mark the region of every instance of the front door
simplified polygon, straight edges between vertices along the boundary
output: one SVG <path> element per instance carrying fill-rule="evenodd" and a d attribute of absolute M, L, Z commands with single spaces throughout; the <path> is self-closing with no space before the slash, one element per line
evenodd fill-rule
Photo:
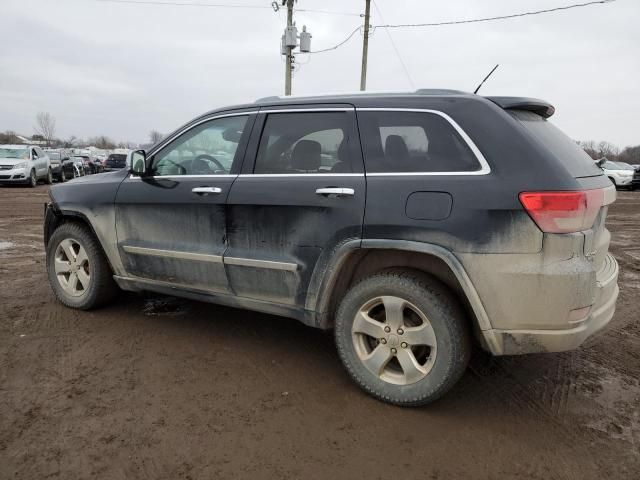
<path fill-rule="evenodd" d="M 222 260 L 226 245 L 226 225 L 225 202 L 243 158 L 246 143 L 255 115 L 246 112 L 222 115 L 194 123 L 157 150 L 150 152 L 148 160 L 148 176 L 126 178 L 118 191 L 116 199 L 116 225 L 119 251 L 127 274 L 133 277 L 163 282 L 209 292 L 228 293 L 228 284 Z"/>
<path fill-rule="evenodd" d="M 323 255 L 330 256 L 332 250 L 343 241 L 361 239 L 365 196 L 365 181 L 353 107 L 324 109 L 261 111 L 249 146 L 243 171 L 232 187 L 228 200 L 228 248 L 224 259 L 231 286 L 238 296 L 294 306 L 305 306 L 309 282 L 316 267 L 324 269 Z"/>

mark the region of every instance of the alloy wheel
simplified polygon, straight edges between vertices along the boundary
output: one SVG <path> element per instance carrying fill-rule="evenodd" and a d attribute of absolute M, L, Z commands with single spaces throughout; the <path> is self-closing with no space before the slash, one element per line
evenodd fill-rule
<path fill-rule="evenodd" d="M 54 263 L 56 277 L 61 287 L 68 295 L 76 297 L 84 294 L 89 288 L 91 281 L 90 263 L 84 247 L 74 239 L 68 238 L 61 241 L 56 249 Z"/>
<path fill-rule="evenodd" d="M 436 336 L 427 316 L 414 305 L 400 297 L 392 296 L 381 296 L 368 301 L 358 310 L 352 326 L 352 340 L 356 353 L 363 364 L 369 371 L 385 382 L 398 385 L 408 385 L 418 382 L 427 376 L 434 364 L 437 352 Z"/>

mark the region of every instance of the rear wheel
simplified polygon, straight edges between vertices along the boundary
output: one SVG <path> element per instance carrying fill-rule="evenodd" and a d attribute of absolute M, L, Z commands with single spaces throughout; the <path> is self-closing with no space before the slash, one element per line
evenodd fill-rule
<path fill-rule="evenodd" d="M 420 272 L 396 270 L 389 270 L 365 279 L 349 290 L 340 304 L 336 318 L 335 337 L 339 355 L 348 372 L 358 385 L 371 395 L 386 402 L 403 406 L 417 406 L 429 403 L 441 397 L 457 382 L 464 372 L 471 352 L 471 344 L 464 313 L 453 295 L 435 279 Z"/>
<path fill-rule="evenodd" d="M 85 227 L 76 223 L 64 223 L 53 232 L 47 246 L 47 271 L 50 284 L 58 300 L 66 306 L 86 310 L 102 305 L 111 300 L 117 291 L 110 267 L 97 241 L 91 232 Z"/>
<path fill-rule="evenodd" d="M 51 168 L 48 168 L 46 177 L 45 178 L 45 183 L 51 185 L 53 182 L 53 176 Z"/>
<path fill-rule="evenodd" d="M 64 167 L 62 167 L 60 172 L 59 179 L 60 183 L 62 183 L 66 182 L 66 175 L 64 169 Z"/>

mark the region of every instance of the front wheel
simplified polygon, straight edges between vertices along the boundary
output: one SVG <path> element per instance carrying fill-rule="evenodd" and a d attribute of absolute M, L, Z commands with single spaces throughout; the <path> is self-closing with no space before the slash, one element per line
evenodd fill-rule
<path fill-rule="evenodd" d="M 76 223 L 64 223 L 53 232 L 47 245 L 46 260 L 48 278 L 53 291 L 60 302 L 69 307 L 86 310 L 105 304 L 114 296 L 117 291 L 110 267 L 97 241 L 91 232 L 85 227 Z"/>
<path fill-rule="evenodd" d="M 404 270 L 390 270 L 366 278 L 348 291 L 338 308 L 335 327 L 335 339 L 341 360 L 354 381 L 369 394 L 383 401 L 402 406 L 418 406 L 427 404 L 441 397 L 457 382 L 464 372 L 470 356 L 471 344 L 463 310 L 449 290 L 432 277 L 419 272 Z"/>
<path fill-rule="evenodd" d="M 59 179 L 60 183 L 62 183 L 66 182 L 66 175 L 63 167 L 60 172 Z"/>
<path fill-rule="evenodd" d="M 47 171 L 47 174 L 45 178 L 45 183 L 49 185 L 51 185 L 53 182 L 53 176 L 51 168 L 50 167 Z"/>
<path fill-rule="evenodd" d="M 37 185 L 37 177 L 35 169 L 32 169 L 30 173 L 28 185 L 32 188 L 35 188 Z"/>

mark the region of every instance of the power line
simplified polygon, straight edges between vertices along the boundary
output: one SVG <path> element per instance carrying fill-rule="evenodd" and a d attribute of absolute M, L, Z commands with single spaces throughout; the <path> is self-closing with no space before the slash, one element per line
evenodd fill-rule
<path fill-rule="evenodd" d="M 153 5 L 176 6 L 201 7 L 235 8 L 260 9 L 267 9 L 271 10 L 274 7 L 268 6 L 247 4 L 249 5 L 226 3 L 205 3 L 183 2 L 171 1 L 149 0 L 95 0 L 93 1 L 101 2 L 131 4 Z M 333 11 L 314 9 L 294 9 L 298 12 L 311 13 L 317 13 L 330 15 L 353 16 L 362 16 L 358 13 Z"/>
<path fill-rule="evenodd" d="M 412 89 L 415 89 L 415 86 L 411 76 L 405 63 L 399 51 L 389 30 L 387 27 L 383 27 L 385 30 L 392 46 L 401 65 Z M 375 0 L 372 0 L 374 6 L 381 20 L 384 21 L 382 14 Z"/>
<path fill-rule="evenodd" d="M 320 50 L 308 52 L 313 54 L 317 53 L 321 53 L 337 49 L 338 48 L 348 42 L 356 33 L 362 29 L 362 28 L 363 27 L 359 26 L 351 32 L 343 41 L 332 47 Z"/>
<path fill-rule="evenodd" d="M 457 20 L 428 23 L 404 24 L 387 24 L 371 26 L 371 34 L 377 28 L 386 28 L 431 27 L 466 24 L 503 20 L 549 13 L 590 6 L 598 4 L 603 4 L 615 2 L 617 0 L 598 0 L 584 3 L 575 4 L 536 11 L 531 11 L 514 14 L 465 20 Z M 335 46 L 315 51 L 309 53 L 322 53 L 334 50 L 345 44 L 352 38 L 354 34 L 363 27 L 359 26 L 353 31 L 342 41 Z"/>
<path fill-rule="evenodd" d="M 604 4 L 613 2 L 617 0 L 597 0 L 584 3 L 570 5 L 535 11 L 524 12 L 515 14 L 466 20 L 430 23 L 408 24 L 398 24 L 378 25 L 375 27 L 394 28 L 419 27 L 440 26 L 461 24 L 485 22 L 498 20 L 502 20 L 528 16 L 543 14 L 578 8 L 590 6 L 597 4 Z"/>
<path fill-rule="evenodd" d="M 231 4 L 219 3 L 182 3 L 167 1 L 145 0 L 93 0 L 99 2 L 117 3 L 130 4 L 156 5 L 173 6 L 205 7 L 232 8 L 264 9 L 272 10 L 272 6 L 254 5 Z"/>

